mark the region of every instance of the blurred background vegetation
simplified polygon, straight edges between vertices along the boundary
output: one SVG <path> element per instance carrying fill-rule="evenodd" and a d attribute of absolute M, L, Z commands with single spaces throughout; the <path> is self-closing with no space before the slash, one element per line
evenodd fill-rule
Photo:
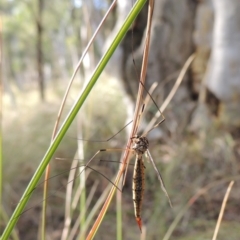
<path fill-rule="evenodd" d="M 225 212 L 219 234 L 219 239 L 239 239 L 240 232 L 239 223 L 239 202 L 240 112 L 240 32 L 239 28 L 240 16 L 240 4 L 238 0 L 162 0 L 155 3 L 151 46 L 147 78 L 147 90 L 155 82 L 159 83 L 152 96 L 160 107 L 172 87 L 176 78 L 188 57 L 195 52 L 196 57 L 182 84 L 165 112 L 166 121 L 149 136 L 150 150 L 162 174 L 174 207 L 172 211 L 161 191 L 154 169 L 146 162 L 146 187 L 142 215 L 144 226 L 143 239 L 162 239 L 172 225 L 171 239 L 187 240 L 194 239 L 211 239 L 227 186 L 231 180 L 235 181 Z M 88 1 L 4 0 L 0 2 L 2 29 L 2 63 L 1 70 L 3 89 L 2 95 L 3 167 L 3 206 L 5 217 L 1 219 L 1 231 L 12 212 L 49 145 L 58 110 L 69 80 L 86 45 L 111 3 L 109 0 L 94 0 Z M 64 217 L 65 192 L 71 161 L 75 156 L 79 142 L 76 138 L 95 140 L 106 140 L 121 129 L 132 116 L 138 85 L 146 24 L 147 8 L 144 8 L 94 88 L 78 118 L 74 123 L 59 148 L 56 157 L 65 159 L 61 161 L 53 159 L 51 176 L 64 172 L 61 176 L 53 177 L 50 182 L 47 233 L 48 239 L 61 239 Z M 112 11 L 85 58 L 71 90 L 62 115 L 66 115 L 111 40 L 129 11 L 133 3 L 126 0 L 120 0 Z M 40 184 L 27 208 L 32 208 L 21 216 L 17 226 L 18 239 L 37 239 L 41 211 L 42 187 Z M 122 199 L 123 239 L 139 239 L 139 230 L 135 222 L 131 191 L 132 165 L 129 169 Z M 128 128 L 109 141 L 101 143 L 93 142 L 84 142 L 84 160 L 91 158 L 98 149 L 105 148 L 124 147 Z M 116 206 L 113 202 L 95 239 L 115 239 L 116 226 L 115 222 Z M 119 154 L 113 153 L 98 156 L 92 166 L 111 179 L 117 171 L 119 163 L 99 162 L 99 159 L 114 161 L 119 161 Z M 89 205 L 89 211 L 93 208 L 109 182 L 98 174 L 92 172 L 86 182 L 86 191 L 88 196 L 96 182 L 98 186 Z M 151 101 L 139 131 L 144 129 L 157 110 Z M 76 212 L 73 216 L 73 225 L 78 216 Z M 134 56 L 136 66 L 132 65 Z"/>

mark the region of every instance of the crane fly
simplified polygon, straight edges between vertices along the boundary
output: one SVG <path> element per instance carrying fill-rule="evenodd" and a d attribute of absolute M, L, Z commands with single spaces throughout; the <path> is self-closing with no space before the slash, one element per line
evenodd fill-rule
<path fill-rule="evenodd" d="M 168 199 L 170 206 L 172 207 L 171 201 L 168 194 L 163 180 L 160 173 L 157 168 L 155 164 L 148 148 L 149 146 L 149 142 L 146 136 L 147 134 L 155 128 L 159 126 L 165 119 L 159 108 L 158 108 L 161 114 L 162 118 L 158 123 L 145 133 L 140 136 L 136 135 L 132 138 L 133 142 L 132 146 L 131 148 L 134 153 L 136 156 L 135 165 L 134 165 L 132 185 L 133 199 L 135 217 L 140 230 L 141 232 L 142 230 L 142 222 L 141 215 L 143 199 L 145 187 L 145 168 L 143 159 L 143 155 L 145 154 L 152 164 L 156 172 L 161 185 L 161 187 L 163 191 Z M 144 110 L 145 104 L 144 104 L 141 112 L 139 115 L 138 123 L 140 123 L 140 119 L 142 114 Z M 138 127 L 137 125 L 135 132 L 137 132 Z M 152 99 L 155 105 L 157 105 L 156 104 L 153 99 Z M 149 96 L 152 98 L 150 95 Z"/>
<path fill-rule="evenodd" d="M 149 130 L 140 136 L 135 133 L 137 133 L 141 118 L 145 108 L 145 104 L 143 104 L 142 108 L 139 114 L 135 131 L 134 137 L 132 137 L 132 145 L 130 149 L 101 149 L 97 151 L 94 155 L 88 162 L 86 165 L 86 168 L 90 163 L 98 154 L 102 152 L 115 151 L 121 151 L 125 150 L 130 152 L 136 155 L 136 158 L 133 172 L 132 185 L 132 189 L 134 209 L 135 217 L 140 230 L 142 230 L 142 222 L 141 215 L 142 205 L 145 187 L 145 168 L 143 158 L 145 154 L 152 164 L 156 172 L 161 185 L 161 187 L 166 196 L 171 207 L 172 207 L 172 204 L 168 194 L 162 177 L 155 164 L 148 148 L 149 146 L 149 142 L 146 136 L 151 131 L 160 125 L 165 119 L 159 108 L 157 109 L 161 112 L 162 119 Z M 158 106 L 150 95 L 149 95 L 155 105 Z M 124 179 L 125 179 L 127 171 L 125 171 Z M 113 135 L 116 136 L 121 130 L 117 134 Z M 149 94 L 147 90 L 145 89 L 147 92 Z M 125 182 L 125 180 L 122 181 Z"/>

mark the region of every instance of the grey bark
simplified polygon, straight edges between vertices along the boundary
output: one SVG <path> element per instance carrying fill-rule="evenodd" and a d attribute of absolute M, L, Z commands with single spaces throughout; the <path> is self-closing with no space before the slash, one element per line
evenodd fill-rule
<path fill-rule="evenodd" d="M 179 1 L 173 0 L 157 0 L 155 4 L 151 37 L 151 41 L 147 74 L 146 83 L 146 89 L 149 89 L 155 81 L 159 84 L 153 95 L 153 97 L 159 108 L 170 91 L 179 72 L 187 59 L 194 52 L 193 39 L 194 23 L 196 7 L 197 2 L 189 0 L 183 0 Z M 142 12 L 135 22 L 133 28 L 133 40 L 131 29 L 122 44 L 123 55 L 122 62 L 122 77 L 126 92 L 131 96 L 132 101 L 135 102 L 139 83 L 140 70 L 145 39 L 145 34 L 147 11 L 147 7 Z M 166 111 L 165 114 L 168 120 L 165 124 L 170 132 L 175 133 L 185 127 L 189 117 L 186 113 L 192 108 L 191 102 L 189 101 L 190 95 L 187 82 L 186 80 L 174 97 L 173 101 L 176 108 L 174 111 L 169 112 L 170 117 Z M 154 138 L 161 135 L 157 128 L 154 132 L 155 136 L 150 136 Z M 180 118 L 183 126 L 176 124 Z M 134 55 L 136 67 L 132 64 Z M 153 111 L 158 111 L 155 107 Z M 172 81 L 166 80 L 171 78 Z M 154 104 L 151 101 L 150 105 Z"/>
<path fill-rule="evenodd" d="M 181 69 L 184 63 L 194 50 L 193 47 L 192 36 L 194 27 L 195 7 L 196 4 L 192 1 L 187 0 L 183 1 L 169 0 L 160 0 L 155 2 L 155 6 L 153 18 L 153 22 L 151 40 L 151 45 L 148 68 L 147 79 L 147 89 L 155 82 L 160 83 L 169 76 Z M 130 68 L 132 60 L 132 55 L 129 51 L 126 67 L 124 70 L 126 71 L 126 78 L 123 80 L 128 83 L 135 81 L 135 84 L 132 88 L 132 92 L 136 94 L 136 85 L 139 83 L 134 70 Z M 143 51 L 144 41 L 144 33 L 141 39 L 141 45 L 134 51 L 134 57 L 137 65 L 140 66 Z M 162 96 L 161 88 L 157 90 Z M 168 90 L 170 89 L 172 84 L 169 85 Z"/>
<path fill-rule="evenodd" d="M 214 14 L 214 27 L 213 32 L 212 51 L 206 76 L 206 82 L 208 87 L 220 100 L 224 101 L 228 101 L 236 99 L 240 99 L 240 14 L 239 16 L 240 8 L 240 0 L 213 0 Z"/>
<path fill-rule="evenodd" d="M 236 111 L 240 97 L 240 14 L 240 1 L 236 0 L 204 0 L 200 1 L 184 0 L 159 0 L 155 2 L 151 40 L 151 45 L 146 83 L 147 90 L 155 82 L 161 83 L 166 81 L 169 76 L 175 75 L 172 79 L 176 79 L 176 73 L 180 70 L 189 56 L 195 51 L 196 57 L 189 73 L 186 77 L 182 85 L 174 97 L 173 104 L 178 107 L 172 111 L 176 119 L 181 118 L 183 123 L 185 118 L 187 122 L 190 116 L 185 116 L 187 111 L 190 115 L 194 106 L 205 104 L 208 100 L 209 95 L 205 87 L 221 101 L 228 102 L 235 102 L 235 107 L 230 106 Z M 137 33 L 132 39 L 130 30 L 118 51 L 118 55 L 121 59 L 121 67 L 118 68 L 120 73 L 125 90 L 134 104 L 139 82 L 139 78 L 144 42 L 144 33 L 146 26 L 146 17 L 147 9 L 143 9 L 140 16 L 135 22 L 133 26 L 133 34 Z M 153 97 L 159 105 L 171 89 L 174 81 L 170 82 L 158 88 Z M 210 112 L 217 112 L 216 107 L 211 105 L 210 111 L 205 109 L 208 114 L 205 117 L 209 119 Z M 115 60 L 114 68 L 118 67 L 120 61 Z M 179 126 L 173 124 L 172 131 L 176 130 Z M 132 63 L 133 59 L 132 50 L 136 64 L 136 68 Z M 196 102 L 197 97 L 200 101 Z M 121 12 L 117 13 L 121 16 Z M 205 115 L 201 112 L 201 116 Z"/>

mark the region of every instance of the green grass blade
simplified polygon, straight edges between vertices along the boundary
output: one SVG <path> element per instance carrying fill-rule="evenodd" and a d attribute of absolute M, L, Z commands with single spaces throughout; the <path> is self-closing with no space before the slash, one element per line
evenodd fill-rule
<path fill-rule="evenodd" d="M 122 236 L 122 194 L 121 192 L 117 192 L 116 197 L 116 222 L 117 226 L 116 237 L 117 240 L 121 240 L 123 239 Z"/>
<path fill-rule="evenodd" d="M 32 193 L 45 170 L 46 167 L 50 161 L 60 143 L 84 102 L 91 91 L 101 73 L 114 52 L 117 47 L 127 32 L 132 23 L 144 5 L 147 0 L 139 0 L 134 6 L 123 25 L 116 36 L 111 45 L 103 57 L 100 61 L 93 74 L 87 86 L 79 96 L 76 102 L 66 118 L 54 140 L 47 151 L 35 173 L 31 180 L 22 197 L 10 219 L 1 237 L 1 240 L 7 240 L 9 237 L 13 229 L 19 218 L 27 203 L 30 198 Z"/>

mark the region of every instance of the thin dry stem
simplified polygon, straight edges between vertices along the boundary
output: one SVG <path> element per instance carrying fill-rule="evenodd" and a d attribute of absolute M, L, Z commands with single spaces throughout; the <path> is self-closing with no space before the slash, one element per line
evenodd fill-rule
<path fill-rule="evenodd" d="M 69 230 L 71 223 L 71 205 L 72 193 L 74 181 L 74 177 L 76 172 L 78 163 L 77 161 L 73 161 L 71 167 L 71 169 L 73 169 L 70 173 L 68 179 L 69 184 L 67 184 L 66 196 L 65 211 L 65 217 L 64 226 L 61 238 L 63 240 L 67 239 Z"/>
<path fill-rule="evenodd" d="M 146 240 L 147 238 L 146 239 L 147 232 L 147 228 L 143 223 L 142 229 L 142 233 L 140 237 L 140 240 Z"/>
<path fill-rule="evenodd" d="M 143 94 L 146 77 L 147 68 L 148 62 L 148 56 L 150 45 L 151 28 L 152 22 L 152 18 L 154 6 L 154 0 L 150 0 L 149 3 L 148 13 L 147 26 L 146 36 L 144 49 L 142 67 L 140 76 L 140 80 L 135 110 L 134 115 L 132 128 L 131 130 L 129 139 L 126 148 L 131 148 L 132 140 L 137 131 L 140 120 L 139 116 L 141 108 L 141 102 Z M 129 151 L 125 151 L 122 162 L 123 162 L 123 171 L 128 169 L 129 161 Z M 126 175 L 126 171 L 123 182 L 124 183 L 125 183 Z"/>
<path fill-rule="evenodd" d="M 212 240 L 216 240 L 217 236 L 220 226 L 224 212 L 228 198 L 231 190 L 234 183 L 234 181 L 231 181 L 228 187 L 225 195 L 223 201 L 219 215 L 218 219 L 214 233 Z"/>
<path fill-rule="evenodd" d="M 96 180 L 91 188 L 91 189 L 86 202 L 86 206 L 84 211 L 80 213 L 71 230 L 68 237 L 68 240 L 71 240 L 75 238 L 76 236 L 77 230 L 79 229 L 80 223 L 90 204 L 96 191 L 97 187 L 99 183 L 99 182 L 100 181 Z M 83 232 L 82 234 L 84 234 Z M 82 230 L 81 231 L 82 233 Z"/>
<path fill-rule="evenodd" d="M 52 141 L 53 141 L 56 135 L 58 128 L 60 120 L 66 100 L 70 90 L 71 86 L 76 75 L 80 67 L 85 56 L 93 42 L 97 34 L 103 25 L 107 17 L 115 6 L 117 0 L 114 0 L 113 2 L 104 16 L 98 27 L 94 33 L 88 44 L 85 49 L 76 67 L 70 80 L 64 96 L 60 107 L 59 110 L 55 124 L 52 135 Z M 50 164 L 48 164 L 45 175 L 44 192 L 44 198 L 47 198 L 48 184 L 48 179 L 50 175 Z M 42 212 L 42 219 L 45 219 L 46 213 L 46 204 L 47 204 L 44 200 L 44 204 Z M 44 221 L 42 221 L 42 233 L 46 232 L 46 222 Z M 45 238 L 44 236 L 41 237 Z"/>
<path fill-rule="evenodd" d="M 55 136 L 57 131 L 60 118 L 61 114 L 62 114 L 63 108 L 65 103 L 70 89 L 74 79 L 80 67 L 85 56 L 93 42 L 97 34 L 103 25 L 107 17 L 114 7 L 117 1 L 118 0 L 114 0 L 113 2 L 104 16 L 95 32 L 94 33 L 92 37 L 89 41 L 89 42 L 84 51 L 78 63 L 76 68 L 75 69 L 71 78 L 69 84 L 67 88 L 61 105 L 59 111 L 56 122 L 54 128 L 52 139 L 54 139 Z"/>
<path fill-rule="evenodd" d="M 88 218 L 86 219 L 86 223 L 85 225 L 86 227 L 89 226 L 89 225 L 92 220 L 92 219 L 100 207 L 103 203 L 105 204 L 106 202 L 107 201 L 106 198 L 109 191 L 110 189 L 110 193 L 112 189 L 117 189 L 114 187 L 110 187 L 112 186 L 110 182 L 109 184 L 104 191 L 98 200 L 97 203 L 96 202 L 93 208 L 92 208 L 90 213 L 88 214 Z M 89 237 L 88 235 L 87 240 Z M 115 178 L 114 176 L 113 180 Z M 100 215 L 99 213 L 98 217 Z M 104 201 L 104 200 L 106 201 L 104 202 Z M 84 230 L 86 230 L 85 228 Z"/>
<path fill-rule="evenodd" d="M 199 197 L 205 194 L 211 189 L 215 187 L 225 183 L 229 181 L 230 180 L 235 179 L 233 180 L 238 181 L 240 180 L 240 176 L 236 176 L 232 177 L 233 176 L 216 181 L 212 182 L 209 184 L 198 190 L 197 193 L 192 196 L 188 201 L 185 206 L 183 206 L 168 229 L 163 238 L 163 240 L 169 240 L 174 230 L 184 215 L 187 210 L 196 202 Z"/>
<path fill-rule="evenodd" d="M 156 83 L 155 81 L 151 86 L 149 90 L 147 95 L 146 96 L 144 101 L 145 107 L 144 113 L 143 111 L 142 113 L 142 117 L 144 120 L 144 115 L 146 112 L 146 107 L 150 105 L 148 104 L 151 98 L 150 95 L 152 95 L 158 85 L 157 81 Z"/>
<path fill-rule="evenodd" d="M 195 54 L 192 54 L 187 60 L 184 65 L 180 73 L 178 78 L 177 78 L 176 82 L 168 96 L 165 100 L 161 107 L 161 112 L 163 112 L 166 108 L 172 99 L 180 85 L 187 71 L 195 57 Z"/>
<path fill-rule="evenodd" d="M 83 188 L 80 184 L 75 192 L 75 194 L 72 201 L 72 206 L 71 206 L 73 210 L 75 210 L 77 206 L 77 204 L 80 198 L 81 193 L 82 193 Z M 90 172 L 89 170 L 85 170 L 85 180 L 87 180 L 88 176 L 89 176 Z"/>
<path fill-rule="evenodd" d="M 195 57 L 195 54 L 192 54 L 187 60 L 184 65 L 174 85 L 169 94 L 160 108 L 160 113 L 159 111 L 157 112 L 156 113 L 153 119 L 151 120 L 146 129 L 146 132 L 148 132 L 154 125 L 157 121 L 161 114 L 161 112 L 165 112 L 164 111 L 174 96 L 181 83 L 182 82 L 185 75 L 187 71 Z"/>

